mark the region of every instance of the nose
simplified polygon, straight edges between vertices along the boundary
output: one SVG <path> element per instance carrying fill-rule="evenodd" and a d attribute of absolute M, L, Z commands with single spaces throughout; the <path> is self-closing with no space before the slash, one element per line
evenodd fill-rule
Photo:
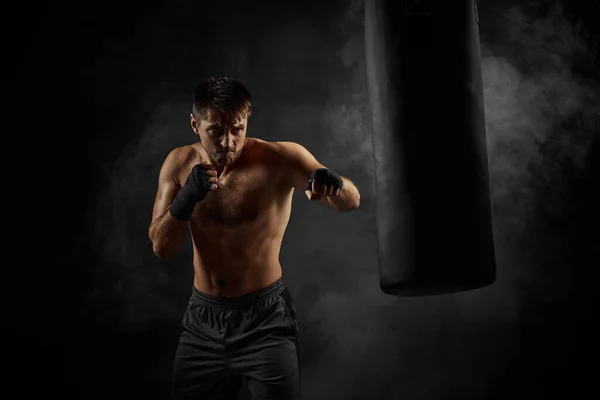
<path fill-rule="evenodd" d="M 221 139 L 221 143 L 220 144 L 223 149 L 229 150 L 234 149 L 235 145 L 233 138 L 234 139 L 233 135 L 229 132 L 226 132 Z"/>

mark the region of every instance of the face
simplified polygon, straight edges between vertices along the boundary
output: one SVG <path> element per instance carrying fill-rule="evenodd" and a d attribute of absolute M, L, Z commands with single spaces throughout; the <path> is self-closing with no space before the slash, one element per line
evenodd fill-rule
<path fill-rule="evenodd" d="M 200 138 L 200 143 L 215 166 L 224 166 L 232 164 L 239 156 L 244 146 L 246 136 L 247 124 L 247 117 L 240 117 L 236 120 L 229 119 L 227 116 L 211 110 L 208 114 L 208 119 L 196 120 L 193 114 L 190 115 L 192 129 Z"/>

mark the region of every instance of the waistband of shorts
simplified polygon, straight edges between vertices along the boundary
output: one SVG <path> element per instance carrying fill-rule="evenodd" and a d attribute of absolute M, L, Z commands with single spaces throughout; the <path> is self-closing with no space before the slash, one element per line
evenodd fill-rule
<path fill-rule="evenodd" d="M 200 304 L 213 307 L 234 308 L 248 306 L 261 301 L 269 299 L 282 293 L 287 288 L 280 277 L 278 280 L 268 286 L 250 293 L 234 297 L 217 297 L 208 295 L 199 291 L 193 286 L 192 298 Z"/>

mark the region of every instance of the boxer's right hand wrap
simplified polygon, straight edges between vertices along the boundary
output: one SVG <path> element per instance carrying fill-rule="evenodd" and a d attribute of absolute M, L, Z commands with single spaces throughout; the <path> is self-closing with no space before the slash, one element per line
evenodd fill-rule
<path fill-rule="evenodd" d="M 203 165 L 199 164 L 193 167 L 184 184 L 171 205 L 169 210 L 172 216 L 177 219 L 183 221 L 189 220 L 194 210 L 195 205 L 206 197 L 212 185 L 207 174 L 207 170 Z"/>

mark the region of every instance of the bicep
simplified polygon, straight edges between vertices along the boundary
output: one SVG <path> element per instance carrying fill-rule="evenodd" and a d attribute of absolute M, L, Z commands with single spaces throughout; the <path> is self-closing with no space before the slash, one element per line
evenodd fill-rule
<path fill-rule="evenodd" d="M 306 148 L 299 144 L 291 142 L 279 142 L 280 151 L 285 161 L 287 175 L 289 179 L 289 183 L 296 189 L 302 192 L 306 189 L 306 185 L 312 172 L 317 168 L 327 168 L 319 162 Z"/>
<path fill-rule="evenodd" d="M 160 170 L 158 181 L 158 185 L 153 208 L 152 217 L 152 223 L 165 214 L 171 204 L 179 191 L 181 187 L 177 181 L 176 174 L 178 165 L 176 152 L 174 149 L 166 158 Z"/>

